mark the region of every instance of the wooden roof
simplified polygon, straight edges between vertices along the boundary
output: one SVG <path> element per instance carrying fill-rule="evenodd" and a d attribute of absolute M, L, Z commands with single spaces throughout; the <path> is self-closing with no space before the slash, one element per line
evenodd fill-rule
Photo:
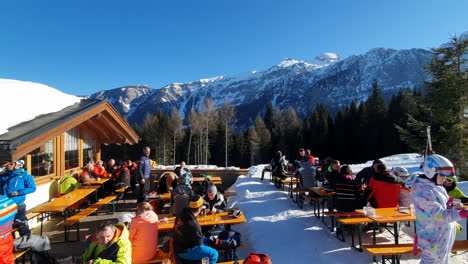
<path fill-rule="evenodd" d="M 74 104 L 59 111 L 39 116 L 34 119 L 9 128 L 7 133 L 0 135 L 0 160 L 13 160 L 21 157 L 50 140 L 75 127 L 82 129 L 102 144 L 121 144 L 125 143 L 134 144 L 138 143 L 139 137 L 128 124 L 112 106 L 109 102 L 100 100 L 83 100 L 78 103 Z"/>

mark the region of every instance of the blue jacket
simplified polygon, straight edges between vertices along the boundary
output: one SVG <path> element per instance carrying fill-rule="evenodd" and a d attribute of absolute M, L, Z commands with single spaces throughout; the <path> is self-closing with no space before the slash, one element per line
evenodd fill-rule
<path fill-rule="evenodd" d="M 22 205 L 26 199 L 26 195 L 32 193 L 36 191 L 36 186 L 33 177 L 29 174 L 22 168 L 12 171 L 0 177 L 0 195 L 8 195 L 14 191 L 18 191 L 20 195 L 10 198 L 18 205 Z"/>
<path fill-rule="evenodd" d="M 151 171 L 150 160 L 148 156 L 142 155 L 139 160 L 138 162 L 137 173 L 137 179 L 138 181 L 142 179 L 148 179 L 150 176 Z"/>

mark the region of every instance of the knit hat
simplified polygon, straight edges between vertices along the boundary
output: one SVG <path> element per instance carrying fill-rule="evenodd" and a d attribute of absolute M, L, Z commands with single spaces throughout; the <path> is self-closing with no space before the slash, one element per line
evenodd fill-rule
<path fill-rule="evenodd" d="M 216 194 L 217 194 L 217 189 L 215 185 L 213 184 L 209 186 L 207 190 L 207 193 Z"/>
<path fill-rule="evenodd" d="M 197 195 L 198 196 L 196 196 L 192 199 L 191 200 L 189 204 L 189 207 L 195 209 L 201 207 L 203 205 L 203 201 L 202 197 Z"/>

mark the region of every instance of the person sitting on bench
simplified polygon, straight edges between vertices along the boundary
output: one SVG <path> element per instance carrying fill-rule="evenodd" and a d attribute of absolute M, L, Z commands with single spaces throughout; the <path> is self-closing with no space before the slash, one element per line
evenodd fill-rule
<path fill-rule="evenodd" d="M 178 258 L 189 261 L 200 260 L 205 257 L 209 257 L 209 263 L 216 263 L 218 258 L 218 252 L 214 249 L 206 245 L 211 241 L 207 238 L 204 238 L 202 232 L 201 227 L 196 218 L 200 213 L 203 202 L 202 196 L 196 195 L 190 199 L 189 208 L 184 208 L 181 216 L 176 218 L 175 222 L 173 235 L 174 239 L 174 252 Z"/>
<path fill-rule="evenodd" d="M 100 264 L 109 263 L 132 264 L 132 246 L 129 237 L 129 232 L 123 223 L 114 224 L 106 221 L 99 226 L 95 235 L 92 236 L 91 241 L 82 258 L 82 262 L 86 264 Z"/>

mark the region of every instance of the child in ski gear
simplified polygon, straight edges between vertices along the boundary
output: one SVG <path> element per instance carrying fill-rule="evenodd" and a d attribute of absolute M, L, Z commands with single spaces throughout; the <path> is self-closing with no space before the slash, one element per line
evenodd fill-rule
<path fill-rule="evenodd" d="M 423 165 L 424 174 L 413 174 L 406 182 L 413 190 L 412 195 L 416 212 L 416 230 L 415 245 L 421 249 L 421 263 L 427 264 L 432 263 L 444 264 L 448 263 L 450 252 L 456 236 L 456 221 L 462 218 L 468 218 L 468 211 L 464 210 L 458 211 L 464 207 L 459 204 L 453 204 L 450 200 L 445 190 L 442 185 L 447 176 L 454 176 L 454 165 L 446 158 L 436 154 L 426 156 Z"/>

